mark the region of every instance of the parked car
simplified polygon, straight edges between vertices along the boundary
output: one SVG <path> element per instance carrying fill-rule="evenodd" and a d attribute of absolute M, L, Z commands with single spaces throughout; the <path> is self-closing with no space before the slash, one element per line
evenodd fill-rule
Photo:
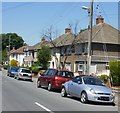
<path fill-rule="evenodd" d="M 28 80 L 32 81 L 32 71 L 30 69 L 24 68 L 19 68 L 18 72 L 15 74 L 14 78 L 16 79 L 17 77 L 17 80 L 21 79 Z"/>
<path fill-rule="evenodd" d="M 8 74 L 6 75 L 14 77 L 17 72 L 19 68 L 20 67 L 14 66 L 10 66 L 8 69 Z"/>
<path fill-rule="evenodd" d="M 70 80 L 73 79 L 74 75 L 73 72 L 65 70 L 50 69 L 46 70 L 42 75 L 41 73 L 41 77 L 40 75 L 37 81 L 37 87 L 45 87 L 50 91 L 52 89 L 61 89 L 62 88 L 62 84 L 66 83 L 65 82 Z"/>
<path fill-rule="evenodd" d="M 68 95 L 68 94 L 72 96 L 80 98 L 81 102 L 84 103 L 88 102 L 89 101 L 101 102 L 108 103 L 114 103 L 115 97 L 111 89 L 106 86 L 105 85 L 101 80 L 93 76 L 76 76 L 73 80 L 66 82 L 63 86 L 61 92 L 61 96 L 64 97 Z"/>

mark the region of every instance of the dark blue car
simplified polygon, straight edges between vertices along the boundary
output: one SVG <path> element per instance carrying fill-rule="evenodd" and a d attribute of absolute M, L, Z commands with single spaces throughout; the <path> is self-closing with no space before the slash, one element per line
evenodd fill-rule
<path fill-rule="evenodd" d="M 14 66 L 10 66 L 8 69 L 8 76 L 10 76 L 14 77 L 14 76 L 17 72 L 19 68 L 20 67 Z"/>

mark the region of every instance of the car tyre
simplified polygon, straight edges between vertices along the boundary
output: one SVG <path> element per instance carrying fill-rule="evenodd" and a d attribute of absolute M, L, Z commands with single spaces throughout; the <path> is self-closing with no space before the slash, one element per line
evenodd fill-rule
<path fill-rule="evenodd" d="M 18 81 L 20 79 L 18 75 L 17 78 Z"/>
<path fill-rule="evenodd" d="M 61 91 L 61 96 L 63 97 L 67 97 L 67 93 L 64 87 L 63 87 Z"/>
<path fill-rule="evenodd" d="M 37 88 L 40 88 L 41 86 L 40 80 L 38 80 L 37 83 Z"/>
<path fill-rule="evenodd" d="M 81 95 L 80 99 L 82 103 L 87 103 L 88 101 L 87 93 L 86 92 L 82 92 Z"/>
<path fill-rule="evenodd" d="M 48 91 L 51 91 L 52 90 L 52 86 L 50 82 L 48 85 Z"/>

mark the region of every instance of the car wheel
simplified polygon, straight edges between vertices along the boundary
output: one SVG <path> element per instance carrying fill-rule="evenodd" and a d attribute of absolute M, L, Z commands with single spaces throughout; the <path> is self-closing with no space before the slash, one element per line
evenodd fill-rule
<path fill-rule="evenodd" d="M 19 76 L 17 76 L 17 80 L 19 80 Z"/>
<path fill-rule="evenodd" d="M 40 88 L 41 87 L 40 80 L 38 80 L 37 83 L 37 87 Z"/>
<path fill-rule="evenodd" d="M 87 103 L 88 100 L 86 92 L 82 92 L 81 94 L 81 98 L 80 99 L 82 103 Z"/>
<path fill-rule="evenodd" d="M 67 93 L 64 87 L 63 87 L 61 91 L 61 96 L 63 97 L 67 97 Z"/>
<path fill-rule="evenodd" d="M 48 91 L 51 91 L 52 90 L 52 86 L 50 82 L 48 85 Z"/>
<path fill-rule="evenodd" d="M 14 79 L 16 79 L 16 76 L 14 74 Z"/>

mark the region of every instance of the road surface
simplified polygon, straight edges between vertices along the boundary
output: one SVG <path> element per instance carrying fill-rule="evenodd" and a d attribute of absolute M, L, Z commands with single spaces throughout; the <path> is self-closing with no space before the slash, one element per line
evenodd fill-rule
<path fill-rule="evenodd" d="M 118 107 L 116 105 L 114 106 L 112 105 L 95 103 L 83 104 L 79 101 L 79 99 L 69 97 L 65 98 L 61 97 L 60 93 L 57 91 L 52 91 L 50 92 L 43 88 L 37 88 L 36 85 L 36 79 L 33 80 L 33 82 L 25 81 L 21 80 L 17 80 L 11 77 L 8 77 L 6 71 L 3 71 L 2 76 L 2 111 L 45 111 L 49 112 L 62 111 L 118 111 Z"/>

